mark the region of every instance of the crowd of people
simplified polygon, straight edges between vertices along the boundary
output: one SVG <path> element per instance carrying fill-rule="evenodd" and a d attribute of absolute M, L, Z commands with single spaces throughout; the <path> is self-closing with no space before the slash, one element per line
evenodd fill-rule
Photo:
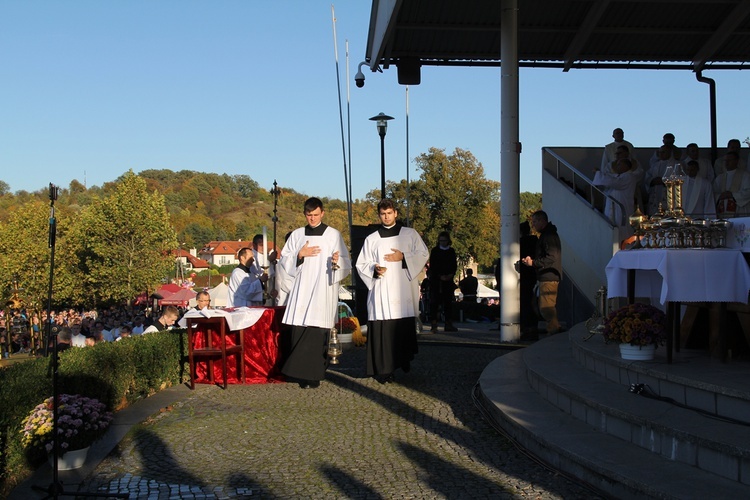
<path fill-rule="evenodd" d="M 725 154 L 717 158 L 713 164 L 705 156 L 696 143 L 690 143 L 683 149 L 676 146 L 674 133 L 664 133 L 661 146 L 654 151 L 647 165 L 641 165 L 636 158 L 633 145 L 624 139 L 624 131 L 617 127 L 612 134 L 614 141 L 605 146 L 600 165 L 595 170 L 593 184 L 603 189 L 604 193 L 618 203 L 607 203 L 604 214 L 619 227 L 624 239 L 633 234 L 627 218 L 635 212 L 636 205 L 647 216 L 662 214 L 670 208 L 667 204 L 667 191 L 664 181 L 670 174 L 682 176 L 682 208 L 688 217 L 705 219 L 728 218 L 750 215 L 750 173 L 746 171 L 746 160 L 742 158 L 741 143 L 739 139 L 728 140 Z"/>
<path fill-rule="evenodd" d="M 158 319 L 151 319 L 149 308 L 137 306 L 126 306 L 120 307 L 113 306 L 102 309 L 79 310 L 74 308 L 46 311 L 36 311 L 24 309 L 17 309 L 12 312 L 10 317 L 0 316 L 0 340 L 3 344 L 3 349 L 11 354 L 18 353 L 44 352 L 45 342 L 49 342 L 48 348 L 52 347 L 52 342 L 56 336 L 59 350 L 64 350 L 70 347 L 82 347 L 93 346 L 100 342 L 114 342 L 124 338 L 162 329 L 157 326 L 163 320 L 172 325 L 180 315 L 180 310 L 173 306 L 166 306 Z M 8 341 L 8 332 L 10 332 L 9 346 L 5 346 Z M 13 329 L 14 324 L 19 327 Z"/>

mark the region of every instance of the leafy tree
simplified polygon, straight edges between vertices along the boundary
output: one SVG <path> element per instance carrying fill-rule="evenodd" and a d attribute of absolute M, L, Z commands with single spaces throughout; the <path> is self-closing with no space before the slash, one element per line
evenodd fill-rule
<path fill-rule="evenodd" d="M 494 206 L 499 198 L 500 183 L 485 178 L 483 166 L 469 151 L 456 148 L 452 155 L 446 155 L 443 149 L 430 148 L 429 152 L 416 157 L 417 168 L 421 171 L 419 180 L 414 184 L 410 194 L 413 225 L 422 235 L 429 247 L 436 245 L 438 233 L 445 230 L 450 232 L 454 247 L 462 263 L 467 263 L 471 258 L 481 264 L 488 265 L 497 257 L 500 231 L 500 218 Z"/>
<path fill-rule="evenodd" d="M 520 200 L 519 202 L 520 208 L 519 212 L 520 216 L 519 218 L 521 222 L 529 220 L 530 222 L 531 216 L 534 212 L 542 209 L 542 197 L 541 193 L 522 192 L 520 195 Z"/>
<path fill-rule="evenodd" d="M 4 181 L 0 180 L 0 196 L 10 193 L 10 185 Z"/>
<path fill-rule="evenodd" d="M 233 188 L 241 197 L 246 198 L 252 198 L 255 193 L 260 190 L 259 184 L 246 175 L 235 175 L 232 177 L 233 183 Z"/>
<path fill-rule="evenodd" d="M 175 264 L 171 251 L 177 248 L 176 236 L 168 216 L 163 196 L 157 192 L 148 193 L 145 180 L 129 171 L 119 179 L 109 196 L 96 200 L 82 212 L 80 222 L 70 233 L 70 248 L 71 268 L 78 271 L 77 279 L 82 295 L 94 298 L 94 302 L 121 302 L 130 300 L 142 291 L 153 289 Z"/>
<path fill-rule="evenodd" d="M 20 286 L 24 289 L 23 296 L 28 306 L 40 308 L 46 306 L 47 302 L 49 282 L 49 268 L 51 252 L 49 246 L 49 206 L 40 200 L 35 200 L 12 209 L 5 223 L 0 223 L 0 288 L 4 291 L 3 296 L 9 296 L 13 276 L 18 276 Z M 58 228 L 65 228 L 68 224 L 64 216 L 58 213 L 56 216 Z"/>

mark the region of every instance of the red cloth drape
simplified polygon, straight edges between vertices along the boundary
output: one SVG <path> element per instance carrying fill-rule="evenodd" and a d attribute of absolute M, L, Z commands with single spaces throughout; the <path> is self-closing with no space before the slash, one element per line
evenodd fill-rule
<path fill-rule="evenodd" d="M 245 383 L 252 384 L 272 383 L 285 381 L 280 371 L 282 362 L 279 346 L 282 327 L 283 307 L 266 308 L 260 319 L 251 327 L 242 330 L 244 337 L 244 350 L 243 361 L 245 365 Z M 228 367 L 227 371 L 228 384 L 239 384 L 236 356 L 227 356 Z M 208 370 L 208 360 L 196 361 L 196 383 L 209 383 Z M 204 347 L 206 342 L 204 333 L 207 326 L 198 324 L 192 339 L 194 349 Z M 221 358 L 213 360 L 214 379 L 217 383 L 223 381 L 223 368 Z M 227 346 L 236 345 L 237 334 L 233 331 L 227 334 Z M 213 345 L 219 345 L 220 337 L 219 332 L 210 327 Z"/>

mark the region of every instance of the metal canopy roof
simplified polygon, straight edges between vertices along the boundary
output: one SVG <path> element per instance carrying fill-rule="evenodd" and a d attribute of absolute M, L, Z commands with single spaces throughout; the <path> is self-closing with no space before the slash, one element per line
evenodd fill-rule
<path fill-rule="evenodd" d="M 566 71 L 572 68 L 636 68 L 705 70 L 750 68 L 750 0 L 518 0 L 518 56 L 520 66 L 558 67 Z M 373 0 L 365 60 L 372 70 L 393 64 L 446 65 L 500 65 L 500 23 L 502 4 L 501 0 Z"/>

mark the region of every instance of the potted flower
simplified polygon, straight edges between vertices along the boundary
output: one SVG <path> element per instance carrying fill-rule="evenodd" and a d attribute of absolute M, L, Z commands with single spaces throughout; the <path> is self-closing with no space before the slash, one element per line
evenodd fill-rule
<path fill-rule="evenodd" d="M 89 446 L 104 435 L 113 418 L 112 413 L 106 410 L 106 406 L 98 400 L 79 395 L 62 394 L 58 396 L 58 404 L 57 435 L 60 441 L 58 462 L 59 468 L 63 470 L 82 466 Z M 50 397 L 34 408 L 22 423 L 22 443 L 29 452 L 43 452 L 52 453 L 54 447 L 53 424 L 53 398 Z M 74 455 L 75 464 L 71 466 L 65 461 L 66 455 Z"/>
<path fill-rule="evenodd" d="M 604 328 L 603 333 L 606 340 L 619 343 L 621 354 L 624 359 L 653 359 L 653 354 L 657 346 L 666 343 L 666 316 L 661 310 L 651 305 L 640 303 L 635 303 L 623 307 L 610 313 L 605 319 L 603 324 Z"/>

